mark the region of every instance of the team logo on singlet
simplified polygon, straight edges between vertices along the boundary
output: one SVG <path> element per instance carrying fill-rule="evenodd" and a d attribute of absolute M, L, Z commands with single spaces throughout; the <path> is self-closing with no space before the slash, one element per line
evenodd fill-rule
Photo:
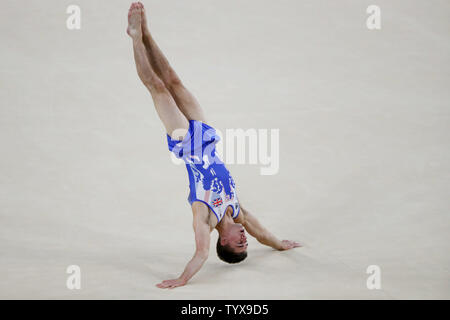
<path fill-rule="evenodd" d="M 232 190 L 229 195 L 227 194 L 225 198 L 225 201 L 230 201 L 234 199 L 234 193 Z"/>

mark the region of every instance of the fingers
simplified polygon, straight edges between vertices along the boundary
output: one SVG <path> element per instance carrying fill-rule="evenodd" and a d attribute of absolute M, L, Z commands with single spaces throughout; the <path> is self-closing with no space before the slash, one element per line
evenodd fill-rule
<path fill-rule="evenodd" d="M 162 288 L 167 288 L 171 287 L 174 283 L 174 280 L 166 280 L 157 285 L 157 287 Z"/>
<path fill-rule="evenodd" d="M 167 289 L 172 289 L 177 287 L 185 285 L 184 284 L 184 283 L 178 279 L 174 279 L 172 280 L 166 280 L 156 285 L 159 288 L 164 289 L 169 288 Z"/>
<path fill-rule="evenodd" d="M 166 288 L 170 288 L 171 285 L 167 283 L 162 282 L 162 283 L 157 284 L 156 286 L 159 288 L 164 289 Z"/>
<path fill-rule="evenodd" d="M 298 247 L 302 247 L 302 246 L 299 242 L 288 240 L 284 240 L 281 242 L 283 242 L 286 248 L 286 249 L 290 249 Z"/>

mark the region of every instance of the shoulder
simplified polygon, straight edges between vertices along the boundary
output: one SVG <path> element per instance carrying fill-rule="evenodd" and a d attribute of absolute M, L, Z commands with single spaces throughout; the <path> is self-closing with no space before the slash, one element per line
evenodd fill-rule
<path fill-rule="evenodd" d="M 235 222 L 240 223 L 244 225 L 246 221 L 247 215 L 247 211 L 243 209 L 241 205 L 239 205 L 239 211 L 238 215 L 234 220 Z"/>
<path fill-rule="evenodd" d="M 210 210 L 204 203 L 196 201 L 192 205 L 192 206 L 194 225 L 199 224 L 206 224 L 210 226 L 210 228 L 214 228 L 217 224 L 218 222 L 217 218 L 213 212 L 210 212 Z"/>

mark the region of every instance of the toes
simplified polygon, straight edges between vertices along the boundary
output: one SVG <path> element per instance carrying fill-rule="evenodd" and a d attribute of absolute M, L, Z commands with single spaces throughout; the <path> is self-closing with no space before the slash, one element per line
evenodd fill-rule
<path fill-rule="evenodd" d="M 131 4 L 128 14 L 129 17 L 134 14 L 140 14 L 142 10 L 143 6 L 139 5 L 140 4 L 135 2 Z"/>
<path fill-rule="evenodd" d="M 138 2 L 134 2 L 136 3 L 133 3 L 133 8 L 135 9 L 139 9 L 140 7 L 139 3 Z"/>

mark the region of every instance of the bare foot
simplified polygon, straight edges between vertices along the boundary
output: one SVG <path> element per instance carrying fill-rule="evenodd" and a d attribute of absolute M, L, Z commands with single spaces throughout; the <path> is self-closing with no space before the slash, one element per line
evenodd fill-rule
<path fill-rule="evenodd" d="M 141 22 L 141 13 L 143 9 L 143 8 L 142 4 L 136 3 L 132 3 L 129 10 L 128 15 L 128 24 L 127 31 L 128 35 L 134 39 L 136 39 L 140 37 L 142 37 Z"/>
<path fill-rule="evenodd" d="M 141 13 L 141 24 L 142 30 L 144 34 L 149 33 L 148 27 L 147 24 L 147 19 L 145 9 L 142 3 L 141 2 L 137 2 L 141 5 L 142 10 Z"/>

